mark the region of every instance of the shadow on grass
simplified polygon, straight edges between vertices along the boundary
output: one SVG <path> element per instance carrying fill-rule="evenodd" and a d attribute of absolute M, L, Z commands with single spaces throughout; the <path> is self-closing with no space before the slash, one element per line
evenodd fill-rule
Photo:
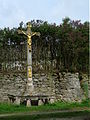
<path fill-rule="evenodd" d="M 18 116 L 6 117 L 1 117 L 0 120 L 49 120 L 51 118 L 63 118 L 76 117 L 80 116 L 78 117 L 82 116 L 81 117 L 83 116 L 87 116 L 87 120 L 89 120 L 90 116 L 90 112 L 86 111 L 81 111 L 77 112 L 63 112 L 59 113 L 61 112 L 51 113 L 43 114 L 45 113 L 41 114 L 31 115 L 27 115 Z"/>

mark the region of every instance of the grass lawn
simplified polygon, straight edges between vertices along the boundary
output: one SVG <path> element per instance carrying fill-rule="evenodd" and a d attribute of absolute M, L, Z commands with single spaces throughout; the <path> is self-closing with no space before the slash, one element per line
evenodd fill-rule
<path fill-rule="evenodd" d="M 25 112 L 32 112 L 36 111 L 34 112 L 41 111 L 39 112 L 46 111 L 52 111 L 56 110 L 54 111 L 59 110 L 88 110 L 86 111 L 90 112 L 90 100 L 86 100 L 80 103 L 75 102 L 75 103 L 58 102 L 51 104 L 44 105 L 40 106 L 33 106 L 29 107 L 16 105 L 3 103 L 0 103 L 0 114 L 9 113 Z"/>

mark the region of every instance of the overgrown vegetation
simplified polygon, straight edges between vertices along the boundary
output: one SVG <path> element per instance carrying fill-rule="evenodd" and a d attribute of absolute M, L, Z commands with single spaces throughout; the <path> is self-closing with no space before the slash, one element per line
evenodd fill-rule
<path fill-rule="evenodd" d="M 89 91 L 88 87 L 88 83 L 86 82 L 87 83 L 82 83 L 82 88 L 84 92 L 84 94 L 86 98 L 87 100 L 89 95 L 87 94 L 89 94 L 88 90 Z"/>
<path fill-rule="evenodd" d="M 49 24 L 48 22 L 44 22 L 40 20 L 35 21 L 31 21 L 32 26 L 32 31 L 36 31 L 41 33 L 41 34 L 40 38 L 36 37 L 37 36 L 32 37 L 33 56 L 33 62 L 35 66 L 32 68 L 36 68 L 34 69 L 37 70 L 41 67 L 38 67 L 38 64 L 42 65 L 44 69 L 49 71 L 50 70 L 68 71 L 75 72 L 84 72 L 88 73 L 89 65 L 89 22 L 82 23 L 78 20 L 76 21 L 68 19 L 70 18 L 65 18 L 61 24 L 57 26 L 56 24 Z M 25 41 L 26 39 L 26 37 L 22 35 L 23 36 L 18 35 L 17 30 L 17 28 L 9 29 L 11 28 L 3 28 L 5 29 L 0 29 L 0 49 L 5 47 L 6 48 L 11 45 L 11 48 L 16 47 L 21 44 L 21 42 Z M 9 58 L 5 57 L 6 56 L 2 54 L 2 51 L 0 54 L 1 55 L 0 60 L 1 61 L 2 61 Z M 20 28 L 23 28 L 21 29 L 26 30 L 25 26 L 24 28 L 22 21 L 20 24 Z M 19 52 L 23 49 L 19 48 Z M 9 51 L 7 48 L 6 50 Z M 9 54 L 11 52 L 8 52 L 8 53 Z M 19 58 L 18 58 L 19 60 L 21 59 Z M 11 58 L 10 56 L 9 59 Z M 20 55 L 19 56 L 20 58 Z"/>

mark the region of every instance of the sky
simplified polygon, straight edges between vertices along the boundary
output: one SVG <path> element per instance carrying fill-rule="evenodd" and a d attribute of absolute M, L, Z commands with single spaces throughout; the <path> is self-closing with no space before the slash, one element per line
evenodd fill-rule
<path fill-rule="evenodd" d="M 89 0 L 0 0 L 0 28 L 9 27 L 18 27 L 20 22 L 23 21 L 25 23 L 29 21 L 34 19 L 35 20 L 39 20 L 48 21 L 50 23 L 56 23 L 58 26 L 61 23 L 63 18 L 68 17 L 72 20 L 81 20 L 81 22 L 89 21 Z"/>

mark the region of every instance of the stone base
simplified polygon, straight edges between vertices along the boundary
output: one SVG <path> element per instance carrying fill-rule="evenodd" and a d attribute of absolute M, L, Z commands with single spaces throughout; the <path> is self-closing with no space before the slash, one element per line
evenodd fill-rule
<path fill-rule="evenodd" d="M 44 104 L 42 100 L 38 100 L 38 106 L 43 105 Z"/>
<path fill-rule="evenodd" d="M 27 102 L 26 106 L 29 107 L 31 106 L 31 101 L 29 100 L 27 100 Z"/>
<path fill-rule="evenodd" d="M 20 105 L 20 98 L 16 97 L 15 103 L 16 105 Z"/>

